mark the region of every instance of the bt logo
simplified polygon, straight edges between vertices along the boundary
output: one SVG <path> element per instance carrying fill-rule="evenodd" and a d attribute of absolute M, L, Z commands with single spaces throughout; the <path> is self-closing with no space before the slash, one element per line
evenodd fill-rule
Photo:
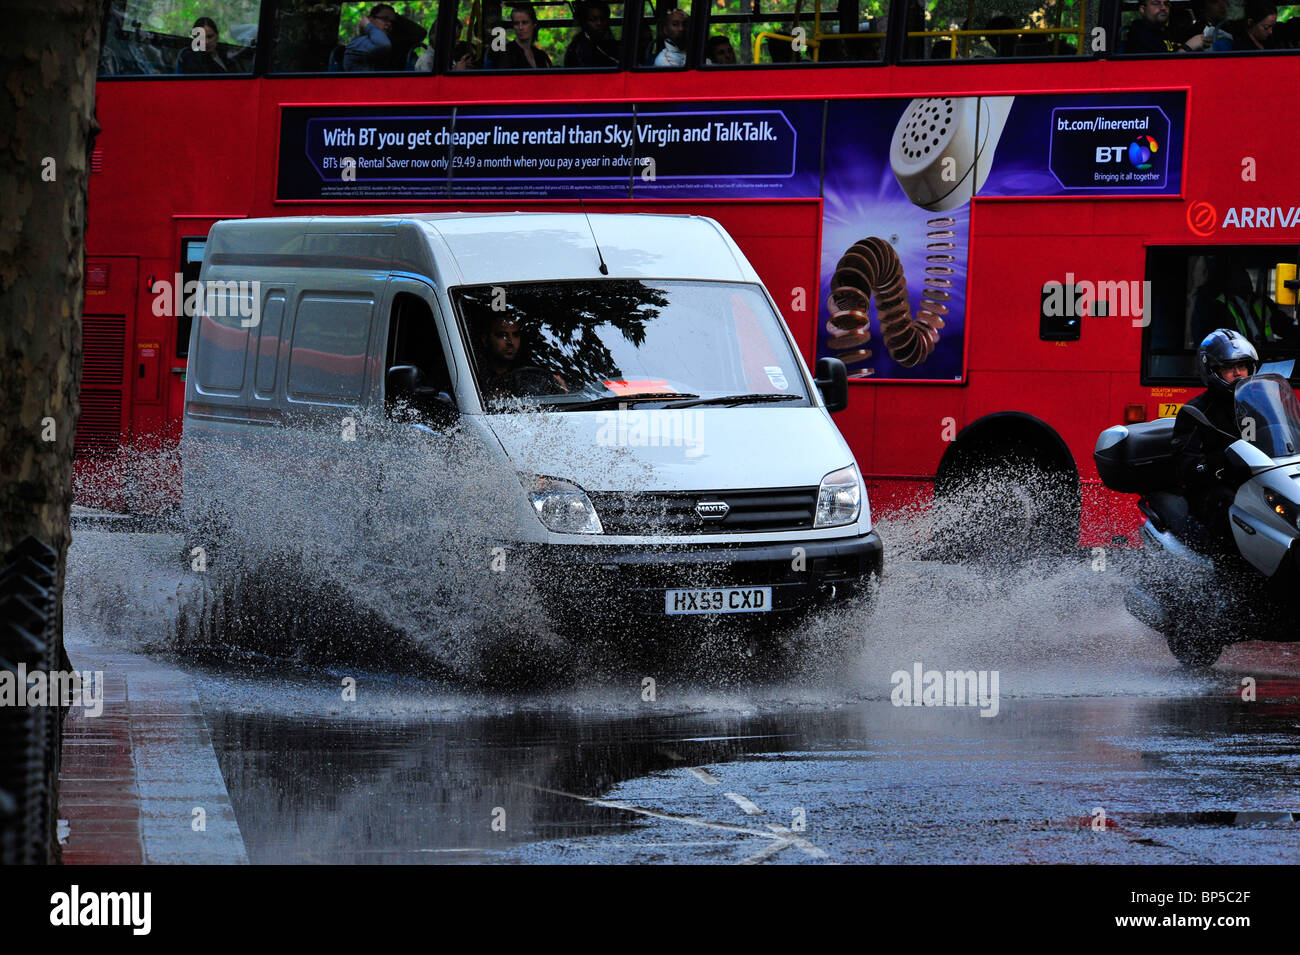
<path fill-rule="evenodd" d="M 1131 164 L 1138 170 L 1146 170 L 1151 168 L 1153 155 L 1159 150 L 1157 140 L 1147 135 L 1139 135 L 1128 147 L 1128 158 Z"/>
<path fill-rule="evenodd" d="M 1154 155 L 1159 151 L 1158 143 L 1152 136 L 1140 135 L 1132 142 L 1126 146 L 1097 146 L 1095 159 L 1097 163 L 1119 163 L 1124 161 L 1126 157 L 1131 165 L 1137 170 L 1144 171 L 1151 168 Z"/>

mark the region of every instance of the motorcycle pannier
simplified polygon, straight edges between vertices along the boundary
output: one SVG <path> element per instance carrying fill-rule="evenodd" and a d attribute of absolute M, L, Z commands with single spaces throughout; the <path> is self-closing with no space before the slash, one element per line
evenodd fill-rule
<path fill-rule="evenodd" d="M 1172 440 L 1175 418 L 1161 418 L 1152 421 L 1109 428 L 1100 435 L 1094 455 L 1099 475 L 1106 487 L 1119 492 L 1144 494 L 1172 488 L 1178 484 L 1176 473 Z"/>

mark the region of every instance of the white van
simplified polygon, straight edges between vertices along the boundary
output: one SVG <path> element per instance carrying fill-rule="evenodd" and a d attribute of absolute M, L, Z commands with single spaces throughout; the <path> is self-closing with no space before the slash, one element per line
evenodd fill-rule
<path fill-rule="evenodd" d="M 260 483 L 292 481 L 305 427 L 388 416 L 433 441 L 450 430 L 481 448 L 478 468 L 510 490 L 490 503 L 505 518 L 496 524 L 504 550 L 530 554 L 533 567 L 564 566 L 567 574 L 540 574 L 558 614 L 572 621 L 604 611 L 646 624 L 727 617 L 775 633 L 777 621 L 859 591 L 882 567 L 882 547 L 854 457 L 829 416 L 848 402 L 844 368 L 836 359 L 822 359 L 814 380 L 758 275 L 717 221 L 696 216 L 511 213 L 278 218 L 219 222 L 209 233 L 200 281 L 218 292 L 193 324 L 184 421 L 186 514 L 201 514 L 214 487 L 253 493 Z M 365 443 L 357 441 L 314 453 L 319 467 Z M 242 474 L 234 475 L 212 448 L 237 447 Z"/>

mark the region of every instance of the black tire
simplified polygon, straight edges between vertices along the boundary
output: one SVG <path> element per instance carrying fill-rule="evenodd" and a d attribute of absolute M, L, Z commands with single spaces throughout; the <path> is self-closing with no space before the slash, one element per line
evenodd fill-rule
<path fill-rule="evenodd" d="M 1203 634 L 1195 634 L 1176 628 L 1168 634 L 1166 638 L 1169 649 L 1178 662 L 1188 669 L 1199 670 L 1207 669 L 1215 664 L 1221 655 L 1225 645 L 1220 638 Z"/>
<path fill-rule="evenodd" d="M 935 480 L 937 514 L 934 557 L 950 561 L 1022 562 L 1037 557 L 1061 557 L 1076 549 L 1081 506 L 1077 481 L 1071 473 L 1048 463 L 1039 450 L 1026 445 L 1012 445 L 1000 448 L 976 448 L 966 452 Z"/>

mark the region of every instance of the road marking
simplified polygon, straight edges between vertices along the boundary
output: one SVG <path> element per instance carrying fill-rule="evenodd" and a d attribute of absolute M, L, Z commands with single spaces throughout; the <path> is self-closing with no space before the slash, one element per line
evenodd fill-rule
<path fill-rule="evenodd" d="M 644 816 L 717 830 L 756 836 L 771 840 L 771 844 L 741 860 L 739 864 L 756 864 L 790 846 L 795 846 L 811 857 L 822 859 L 829 858 L 828 854 L 788 828 L 775 824 L 766 824 L 766 829 L 758 829 L 727 823 L 712 822 L 694 817 L 686 817 L 644 808 L 621 802 L 586 796 L 525 783 L 519 783 L 526 788 L 574 799 L 592 805 L 622 810 Z M 747 814 L 760 814 L 764 811 L 744 797 L 734 793 L 725 793 L 729 797 L 736 801 Z"/>
<path fill-rule="evenodd" d="M 793 844 L 790 840 L 780 840 L 773 843 L 744 858 L 737 864 L 742 865 L 751 865 L 760 863 L 765 859 L 778 853 L 787 847 Z"/>
<path fill-rule="evenodd" d="M 775 824 L 767 824 L 768 828 L 785 836 L 787 842 L 794 845 L 810 856 L 817 858 L 828 858 L 828 853 L 816 846 L 787 827 Z"/>
<path fill-rule="evenodd" d="M 654 818 L 732 832 L 760 836 L 767 839 L 780 839 L 768 831 L 727 823 L 712 822 L 694 817 L 685 817 L 639 807 L 625 803 L 584 796 L 563 791 L 521 783 L 525 787 L 578 800 L 593 805 L 622 810 Z"/>
<path fill-rule="evenodd" d="M 696 767 L 690 767 L 689 771 L 707 785 L 718 785 L 719 781 L 708 772 L 702 768 Z"/>
<path fill-rule="evenodd" d="M 739 806 L 746 815 L 761 815 L 764 811 L 745 796 L 732 792 L 728 792 L 723 794 Z"/>
<path fill-rule="evenodd" d="M 678 742 L 716 742 L 755 739 L 771 739 L 791 737 L 795 734 L 773 734 L 751 735 L 719 736 L 683 738 Z"/>

